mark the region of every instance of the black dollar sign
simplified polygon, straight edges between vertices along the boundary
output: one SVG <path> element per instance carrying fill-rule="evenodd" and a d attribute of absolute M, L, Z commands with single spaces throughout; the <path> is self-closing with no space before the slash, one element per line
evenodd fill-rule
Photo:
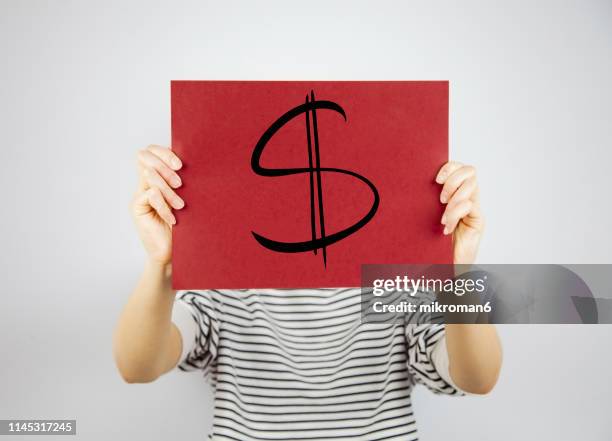
<path fill-rule="evenodd" d="M 296 174 L 309 173 L 310 177 L 310 205 L 312 240 L 302 242 L 283 242 L 270 239 L 253 232 L 252 233 L 257 242 L 266 248 L 277 252 L 292 253 L 312 251 L 316 254 L 318 249 L 322 249 L 323 259 L 325 267 L 327 262 L 326 247 L 339 241 L 351 235 L 367 224 L 374 216 L 378 208 L 380 199 L 377 189 L 368 179 L 352 171 L 337 168 L 325 167 L 320 167 L 320 159 L 316 109 L 325 109 L 335 111 L 347 120 L 345 112 L 341 106 L 334 102 L 322 100 L 316 102 L 313 91 L 310 92 L 310 100 L 307 94 L 305 103 L 290 110 L 275 121 L 263 134 L 256 145 L 252 154 L 251 163 L 252 170 L 260 176 L 271 177 L 287 176 Z M 374 196 L 374 201 L 368 213 L 356 223 L 347 228 L 326 236 L 325 229 L 321 176 L 322 172 L 340 173 L 352 176 L 367 184 Z M 278 130 L 294 118 L 305 113 L 307 142 L 309 157 L 309 168 L 279 168 L 275 169 L 265 168 L 260 165 L 260 159 L 266 145 Z M 315 220 L 315 201 L 314 186 L 315 176 L 317 183 L 318 206 L 320 237 L 317 238 Z M 314 141 L 314 162 L 311 138 L 311 121 L 310 114 L 312 114 L 312 129 Z"/>

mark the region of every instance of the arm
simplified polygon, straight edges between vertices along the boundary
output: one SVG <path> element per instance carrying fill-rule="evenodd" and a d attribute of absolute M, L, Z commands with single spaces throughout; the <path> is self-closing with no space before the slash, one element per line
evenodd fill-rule
<path fill-rule="evenodd" d="M 484 226 L 484 221 L 480 210 L 479 191 L 475 168 L 450 161 L 442 167 L 436 178 L 436 183 L 443 184 L 440 199 L 446 206 L 441 222 L 444 226 L 444 234 L 453 234 L 454 264 L 472 264 L 475 260 Z M 502 363 L 502 348 L 495 327 L 489 324 L 446 324 L 446 343 L 449 360 L 449 372 L 454 383 L 463 390 L 470 393 L 485 394 L 492 390 L 497 381 Z"/>
<path fill-rule="evenodd" d="M 178 330 L 171 320 L 172 311 L 175 294 L 171 287 L 171 229 L 176 221 L 171 209 L 179 209 L 185 206 L 181 198 L 172 190 L 182 184 L 176 172 L 181 166 L 180 160 L 168 149 L 156 146 L 151 146 L 138 154 L 139 185 L 131 207 L 132 214 L 138 231 L 148 255 L 148 260 L 142 275 L 122 312 L 114 333 L 113 349 L 116 366 L 126 382 L 151 382 L 178 364 L 182 348 L 182 341 Z"/>

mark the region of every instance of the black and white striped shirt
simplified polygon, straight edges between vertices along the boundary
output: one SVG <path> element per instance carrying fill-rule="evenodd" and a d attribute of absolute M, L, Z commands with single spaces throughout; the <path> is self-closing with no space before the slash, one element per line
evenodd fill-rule
<path fill-rule="evenodd" d="M 183 370 L 203 370 L 213 385 L 215 400 L 213 430 L 208 439 L 244 441 L 257 440 L 328 441 L 404 441 L 418 439 L 411 404 L 411 391 L 417 381 L 437 393 L 456 395 L 464 394 L 452 383 L 449 373 L 443 325 L 416 325 L 398 321 L 386 324 L 368 324 L 361 321 L 360 288 L 346 289 L 286 290 L 273 289 L 196 291 L 178 292 L 173 311 L 173 320 L 183 338 L 183 352 L 178 367 Z"/>

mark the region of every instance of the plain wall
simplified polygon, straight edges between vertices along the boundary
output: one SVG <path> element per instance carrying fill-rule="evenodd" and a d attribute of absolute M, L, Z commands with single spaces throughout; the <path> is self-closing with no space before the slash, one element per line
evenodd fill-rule
<path fill-rule="evenodd" d="M 111 354 L 111 333 L 118 315 L 143 267 L 144 255 L 129 216 L 128 205 L 136 184 L 135 151 L 152 143 L 170 143 L 169 81 L 173 79 L 450 79 L 451 88 L 451 158 L 478 166 L 488 227 L 480 256 L 481 263 L 612 263 L 610 191 L 612 134 L 612 5 L 610 1 L 319 1 L 46 1 L 0 0 L 0 98 L 1 262 L 3 287 L 0 299 L 0 418 L 77 418 L 78 439 L 202 440 L 211 423 L 211 393 L 199 374 L 172 373 L 149 385 L 125 385 L 115 370 Z M 450 398 L 435 396 L 420 387 L 415 393 L 415 407 L 422 440 L 609 440 L 612 436 L 611 326 L 500 326 L 506 360 L 497 388 L 487 397 Z"/>

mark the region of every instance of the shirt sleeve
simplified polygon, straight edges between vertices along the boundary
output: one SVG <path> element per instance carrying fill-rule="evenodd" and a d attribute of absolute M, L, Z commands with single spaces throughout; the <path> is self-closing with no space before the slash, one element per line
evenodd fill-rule
<path fill-rule="evenodd" d="M 216 359 L 219 339 L 219 327 L 217 305 L 212 299 L 210 291 L 183 291 L 177 293 L 173 307 L 172 320 L 181 335 L 182 345 L 182 352 L 177 367 L 184 371 L 203 370 L 207 373 Z"/>
<path fill-rule="evenodd" d="M 456 386 L 450 377 L 448 355 L 446 347 L 445 328 L 443 324 L 410 324 L 405 327 L 408 349 L 408 370 L 416 382 L 424 385 L 434 393 L 452 395 L 466 395 L 463 391 Z"/>

